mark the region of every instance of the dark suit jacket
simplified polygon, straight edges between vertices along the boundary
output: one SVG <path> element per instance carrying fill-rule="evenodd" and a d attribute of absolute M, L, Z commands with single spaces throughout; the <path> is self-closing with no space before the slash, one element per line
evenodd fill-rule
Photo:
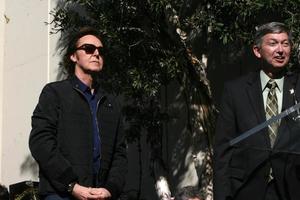
<path fill-rule="evenodd" d="M 32 128 L 29 140 L 29 146 L 32 154 L 38 163 L 40 170 L 39 174 L 40 182 L 39 186 L 41 195 L 46 195 L 50 193 L 66 194 L 69 182 L 76 181 L 81 185 L 93 188 L 93 134 L 92 117 L 89 105 L 84 96 L 79 89 L 74 77 L 66 80 L 50 83 L 45 86 L 39 98 L 39 102 L 34 111 L 32 118 Z M 112 199 L 117 199 L 123 189 L 127 167 L 126 146 L 124 140 L 124 132 L 122 126 L 121 113 L 121 109 L 114 96 L 104 92 L 100 87 L 96 94 L 99 98 L 97 113 L 98 124 L 100 132 L 101 152 L 100 170 L 99 174 L 97 187 L 104 187 L 109 190 L 112 195 Z"/>
<path fill-rule="evenodd" d="M 270 168 L 272 166 L 273 172 L 280 194 L 283 199 L 300 199 L 300 191 L 299 176 L 300 166 L 299 155 L 290 153 L 289 151 L 300 152 L 299 144 L 300 140 L 297 135 L 300 131 L 299 125 L 292 118 L 295 113 L 281 120 L 278 135 L 273 148 L 271 150 L 267 127 L 264 129 L 240 142 L 234 146 L 229 146 L 229 141 L 266 120 L 262 92 L 260 77 L 258 72 L 256 72 L 240 78 L 225 85 L 223 94 L 221 107 L 216 129 L 214 149 L 214 200 L 221 200 L 229 199 L 242 200 L 258 200 L 263 199 L 269 176 Z M 298 74 L 293 74 L 285 77 L 284 81 L 282 111 L 295 104 L 294 99 L 289 90 L 294 88 L 296 95 L 300 95 L 300 88 L 298 78 Z"/>

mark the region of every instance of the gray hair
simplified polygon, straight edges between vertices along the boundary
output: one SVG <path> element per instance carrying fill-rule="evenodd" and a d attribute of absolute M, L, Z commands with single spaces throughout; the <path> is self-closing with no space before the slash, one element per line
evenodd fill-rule
<path fill-rule="evenodd" d="M 260 48 L 262 41 L 262 37 L 266 35 L 266 34 L 273 33 L 287 33 L 290 44 L 292 44 L 292 36 L 291 32 L 288 27 L 284 24 L 279 22 L 271 22 L 262 25 L 256 28 L 256 31 L 254 39 L 254 45 L 259 46 Z"/>

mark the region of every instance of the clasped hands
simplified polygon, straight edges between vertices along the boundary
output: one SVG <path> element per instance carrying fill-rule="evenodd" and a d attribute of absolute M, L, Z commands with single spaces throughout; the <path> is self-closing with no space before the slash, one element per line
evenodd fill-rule
<path fill-rule="evenodd" d="M 75 185 L 73 189 L 72 194 L 76 199 L 83 200 L 105 200 L 110 198 L 111 196 L 111 194 L 107 189 L 103 188 L 97 188 L 85 187 L 78 184 L 75 184 Z"/>

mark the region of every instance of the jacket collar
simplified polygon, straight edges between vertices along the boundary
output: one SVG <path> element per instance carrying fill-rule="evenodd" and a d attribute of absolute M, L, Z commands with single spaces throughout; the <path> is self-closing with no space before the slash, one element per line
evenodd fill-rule
<path fill-rule="evenodd" d="M 102 97 L 106 97 L 108 93 L 102 88 L 101 88 L 99 83 L 98 82 L 94 82 L 96 83 L 93 83 L 93 86 L 96 92 L 96 94 L 99 98 L 100 100 Z M 80 91 L 79 86 L 78 82 L 80 80 L 75 76 L 77 75 L 73 75 L 68 78 L 68 79 L 71 83 L 71 84 L 74 89 L 79 89 Z"/>

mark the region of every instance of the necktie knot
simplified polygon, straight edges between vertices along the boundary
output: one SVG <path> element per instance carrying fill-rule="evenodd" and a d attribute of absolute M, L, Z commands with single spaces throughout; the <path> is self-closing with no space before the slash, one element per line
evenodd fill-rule
<path fill-rule="evenodd" d="M 277 86 L 276 81 L 274 79 L 270 79 L 267 84 L 266 87 L 267 87 L 271 90 L 275 89 Z"/>

